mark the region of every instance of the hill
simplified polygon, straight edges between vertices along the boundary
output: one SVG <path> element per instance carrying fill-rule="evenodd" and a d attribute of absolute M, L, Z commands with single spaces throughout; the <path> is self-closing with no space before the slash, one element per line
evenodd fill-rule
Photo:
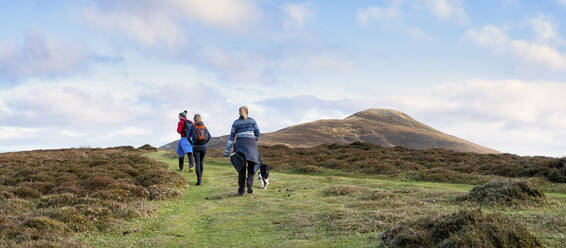
<path fill-rule="evenodd" d="M 374 144 L 386 147 L 400 146 L 413 149 L 421 149 L 442 148 L 462 152 L 485 153 L 499 153 L 498 151 L 478 145 L 448 134 L 439 131 L 419 122 L 407 115 L 399 111 L 384 109 L 369 109 L 352 115 L 344 119 L 319 120 L 288 127 L 275 132 L 263 134 L 259 145 L 273 145 L 282 144 L 291 147 L 312 147 L 323 144 L 348 144 L 354 142 L 361 142 Z M 214 137 L 208 145 L 212 148 L 224 148 L 228 136 Z M 160 147 L 160 149 L 171 150 L 176 149 L 178 140 Z"/>
<path fill-rule="evenodd" d="M 211 156 L 206 159 L 202 187 L 191 186 L 184 189 L 182 197 L 165 204 L 163 208 L 151 218 L 133 220 L 124 228 L 85 234 L 85 242 L 92 247 L 542 247 L 563 247 L 566 240 L 564 233 L 566 226 L 566 193 L 546 193 L 551 205 L 523 205 L 511 208 L 497 205 L 486 205 L 477 211 L 476 203 L 453 200 L 468 195 L 473 189 L 473 185 L 463 184 L 437 183 L 401 180 L 382 176 L 376 177 L 325 168 L 316 173 L 302 173 L 290 172 L 274 164 L 268 189 L 262 190 L 256 180 L 253 186 L 254 192 L 240 197 L 236 196 L 237 174 L 227 158 L 215 158 Z M 177 170 L 177 160 L 174 152 L 162 152 L 147 154 L 152 158 L 168 164 L 171 170 Z M 192 183 L 195 179 L 193 173 L 177 172 Z M 310 152 L 311 148 L 297 148 L 292 150 Z M 467 153 L 462 155 L 475 156 L 479 155 Z M 130 231 L 128 235 L 123 235 L 124 230 Z"/>

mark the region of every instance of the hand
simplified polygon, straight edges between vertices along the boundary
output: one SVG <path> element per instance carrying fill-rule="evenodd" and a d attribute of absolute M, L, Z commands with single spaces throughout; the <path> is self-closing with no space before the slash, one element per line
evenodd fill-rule
<path fill-rule="evenodd" d="M 225 157 L 229 157 L 229 153 L 227 152 L 226 152 L 222 155 Z"/>

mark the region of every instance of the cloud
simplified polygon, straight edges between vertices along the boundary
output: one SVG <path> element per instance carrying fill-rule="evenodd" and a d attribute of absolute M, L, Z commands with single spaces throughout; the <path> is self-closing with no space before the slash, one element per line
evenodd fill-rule
<path fill-rule="evenodd" d="M 84 89 L 79 86 L 59 85 L 36 83 L 32 84 L 23 84 L 19 86 L 0 93 L 5 102 L 5 106 L 8 110 L 2 113 L 0 118 L 3 123 L 9 123 L 22 126 L 35 126 L 37 121 L 40 120 L 43 127 L 48 126 L 60 126 L 64 127 L 80 125 L 110 125 L 127 121 L 131 119 L 128 107 L 134 104 L 127 100 L 121 99 L 105 94 L 91 93 L 88 89 Z"/>
<path fill-rule="evenodd" d="M 119 129 L 115 131 L 113 131 L 103 136 L 102 139 L 107 139 L 114 138 L 118 136 L 141 136 L 148 135 L 152 134 L 152 131 L 144 128 L 138 127 L 125 127 Z"/>
<path fill-rule="evenodd" d="M 79 132 L 78 132 L 71 130 L 63 130 L 59 133 L 65 136 L 75 137 L 79 137 L 86 136 L 87 134 Z"/>
<path fill-rule="evenodd" d="M 357 20 L 360 25 L 367 26 L 375 22 L 379 24 L 382 27 L 394 30 L 416 39 L 425 40 L 432 40 L 434 37 L 427 33 L 420 28 L 407 23 L 407 13 L 403 9 L 402 1 L 396 0 L 398 1 L 392 1 L 390 6 L 386 7 L 376 6 L 371 6 L 367 8 L 358 10 L 357 15 Z"/>
<path fill-rule="evenodd" d="M 557 45 L 566 45 L 566 43 L 560 36 L 557 30 L 557 25 L 547 16 L 541 14 L 536 17 L 529 20 L 529 24 L 530 24 L 535 34 L 535 38 L 537 42 L 542 43 Z"/>
<path fill-rule="evenodd" d="M 14 126 L 0 126 L 0 140 L 22 139 L 23 138 L 29 137 L 36 134 L 37 133 L 39 129 L 37 128 L 25 128 Z"/>
<path fill-rule="evenodd" d="M 313 18 L 313 14 L 309 7 L 309 3 L 286 3 L 281 6 L 281 10 L 286 14 L 286 18 L 283 24 L 284 28 L 294 28 L 292 27 L 302 28 L 306 22 Z"/>
<path fill-rule="evenodd" d="M 145 13 L 135 13 L 109 10 L 105 9 L 101 9 L 94 7 L 84 8 L 83 16 L 89 23 L 98 28 L 105 30 L 114 31 L 129 37 L 143 45 L 149 47 L 156 47 L 163 46 L 167 48 L 173 48 L 184 43 L 186 34 L 182 28 L 178 26 L 175 20 L 159 12 L 148 11 Z"/>
<path fill-rule="evenodd" d="M 24 78 L 35 77 L 48 77 L 50 78 L 73 73 L 83 69 L 86 65 L 89 58 L 83 47 L 75 44 L 64 44 L 48 39 L 40 32 L 28 32 L 25 36 L 22 43 L 17 45 L 4 44 L 0 43 L 0 78 L 9 81 L 17 81 Z"/>
<path fill-rule="evenodd" d="M 168 0 L 164 2 L 169 4 L 174 8 L 179 8 L 183 11 L 184 17 L 190 19 L 194 18 L 207 24 L 223 28 L 236 29 L 243 29 L 258 17 L 259 13 L 254 1 L 250 0 L 210 0 L 206 1 L 196 0 Z"/>
<path fill-rule="evenodd" d="M 278 97 L 270 98 L 256 102 L 255 104 L 266 114 L 262 116 L 265 122 L 264 125 L 280 129 L 288 126 L 320 119 L 329 119 L 342 118 L 360 110 L 361 107 L 359 103 L 350 99 L 331 100 L 327 100 L 311 95 L 298 95 L 300 96 L 282 97 Z"/>
<path fill-rule="evenodd" d="M 535 19 L 533 27 L 535 34 L 535 40 L 532 41 L 510 38 L 506 30 L 493 25 L 487 25 L 478 30 L 473 29 L 468 31 L 465 35 L 466 38 L 481 46 L 493 49 L 502 53 L 510 53 L 517 57 L 536 64 L 541 64 L 553 70 L 566 70 L 566 55 L 557 49 L 557 47 L 548 42 L 553 41 L 562 40 L 550 27 L 547 22 L 543 22 Z"/>
<path fill-rule="evenodd" d="M 403 112 L 414 113 L 414 117 L 433 127 L 473 142 L 506 152 L 511 152 L 526 155 L 541 155 L 566 156 L 562 148 L 566 146 L 566 133 L 563 129 L 566 125 L 566 100 L 562 97 L 566 92 L 566 84 L 561 82 L 527 82 L 515 80 L 496 81 L 472 80 L 459 83 L 440 85 L 428 93 L 412 94 L 401 94 L 390 97 L 389 101 Z"/>
<path fill-rule="evenodd" d="M 455 20 L 462 24 L 465 24 L 469 22 L 469 19 L 466 13 L 463 0 L 425 0 L 426 5 L 427 5 L 432 13 L 439 19 L 444 21 Z"/>
<path fill-rule="evenodd" d="M 561 5 L 566 7 L 566 0 L 557 0 L 557 3 Z"/>
<path fill-rule="evenodd" d="M 365 9 L 358 10 L 357 17 L 359 23 L 366 24 L 373 20 L 384 21 L 395 20 L 402 17 L 402 13 L 401 9 L 397 6 L 384 7 L 376 6 L 372 6 Z"/>
<path fill-rule="evenodd" d="M 163 48 L 171 50 L 178 48 L 186 43 L 188 34 L 184 22 L 193 21 L 223 29 L 234 30 L 243 30 L 259 16 L 258 11 L 253 1 L 249 0 L 213 0 L 209 1 L 191 0 L 166 0 L 162 1 L 152 0 L 143 0 L 139 1 L 129 0 L 116 2 L 112 1 L 98 0 L 95 4 L 84 7 L 81 17 L 94 27 L 124 35 L 146 47 Z"/>

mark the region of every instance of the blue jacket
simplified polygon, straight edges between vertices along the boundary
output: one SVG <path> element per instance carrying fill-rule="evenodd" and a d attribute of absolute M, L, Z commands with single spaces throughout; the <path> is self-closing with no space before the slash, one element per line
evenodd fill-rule
<path fill-rule="evenodd" d="M 226 146 L 225 153 L 229 153 L 232 147 L 235 137 L 242 138 L 252 138 L 256 140 L 260 138 L 261 134 L 257 124 L 253 118 L 249 117 L 246 120 L 241 117 L 234 121 L 232 125 L 229 138 Z"/>

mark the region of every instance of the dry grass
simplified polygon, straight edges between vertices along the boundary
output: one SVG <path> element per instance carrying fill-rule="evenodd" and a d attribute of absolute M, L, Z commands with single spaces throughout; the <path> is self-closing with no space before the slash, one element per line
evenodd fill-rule
<path fill-rule="evenodd" d="M 548 201 L 544 193 L 536 183 L 527 180 L 507 179 L 497 179 L 489 182 L 485 184 L 474 187 L 466 196 L 459 198 L 460 201 L 466 201 L 478 203 L 482 205 L 497 206 L 529 206 L 533 205 L 540 206 L 547 204 Z"/>
<path fill-rule="evenodd" d="M 540 177 L 554 183 L 566 183 L 566 158 L 532 157 L 525 157 L 509 154 L 489 154 L 461 153 L 442 149 L 416 150 L 399 147 L 386 148 L 376 145 L 361 143 L 353 143 L 349 145 L 323 145 L 311 148 L 290 148 L 284 145 L 268 146 L 259 146 L 263 161 L 275 169 L 304 172 L 316 172 L 323 168 L 335 169 L 344 171 L 393 176 L 423 181 L 477 184 L 485 183 L 496 177 Z"/>
<path fill-rule="evenodd" d="M 119 147 L 106 149 L 75 149 L 35 151 L 0 154 L 0 242 L 8 247 L 61 247 L 82 246 L 74 240 L 77 232 L 102 230 L 128 219 L 147 216 L 156 210 L 155 208 L 143 203 L 148 200 L 172 198 L 180 195 L 176 188 L 183 187 L 186 183 L 182 176 L 170 171 L 166 165 L 149 159 L 142 155 L 148 148 L 140 150 L 129 147 Z"/>
<path fill-rule="evenodd" d="M 521 247 L 544 247 L 541 241 L 535 236 L 529 232 L 523 224 L 498 214 L 485 214 L 478 210 L 463 209 L 455 213 L 446 215 L 436 216 L 427 216 L 423 218 L 405 222 L 387 230 L 381 236 L 381 247 L 483 247 L 487 248 L 492 247 L 510 248 Z"/>

